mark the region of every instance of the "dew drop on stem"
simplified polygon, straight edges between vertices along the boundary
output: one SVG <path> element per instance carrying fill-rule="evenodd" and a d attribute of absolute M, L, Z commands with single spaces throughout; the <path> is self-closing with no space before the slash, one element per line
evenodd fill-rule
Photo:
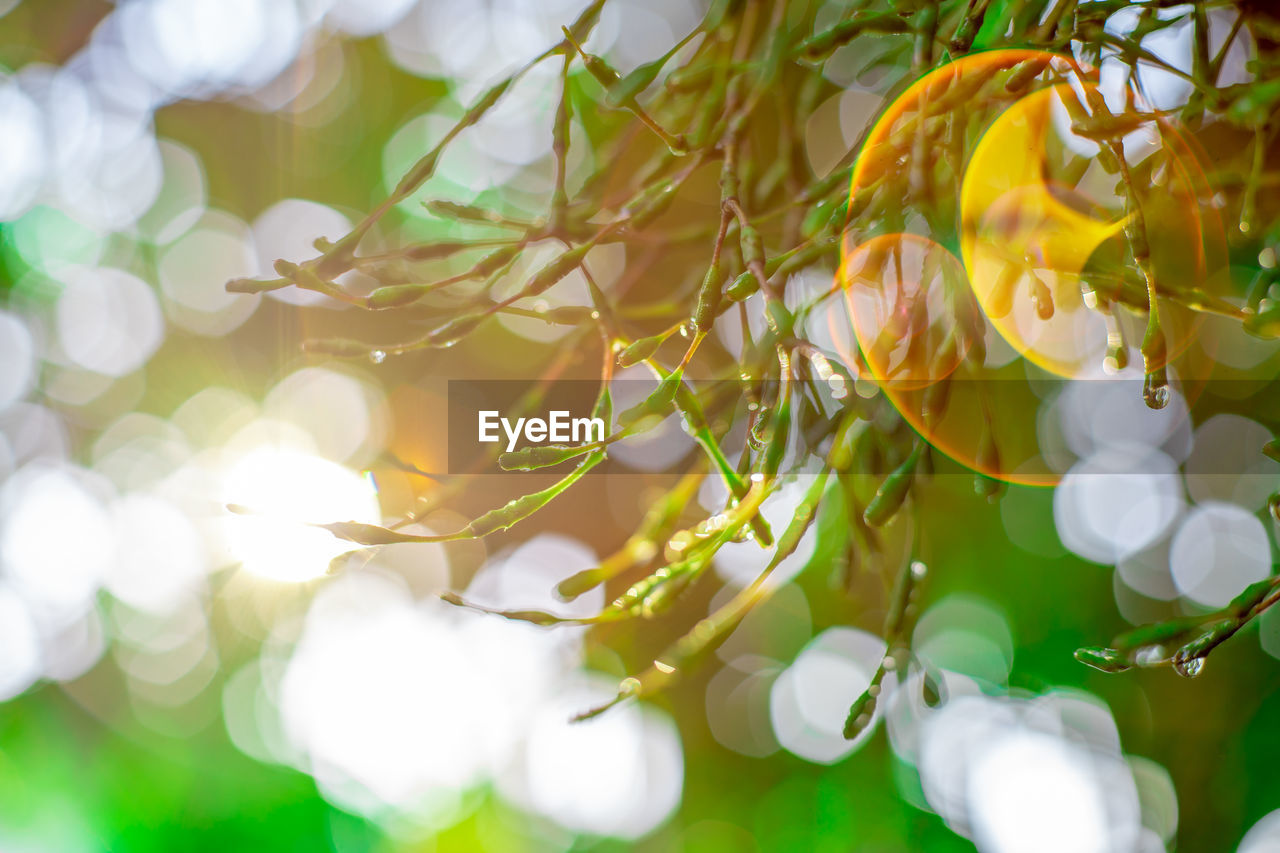
<path fill-rule="evenodd" d="M 1192 658 L 1180 659 L 1175 660 L 1172 665 L 1175 672 L 1179 675 L 1188 678 L 1193 678 L 1199 676 L 1203 670 L 1205 661 L 1204 657 L 1190 657 Z"/>
<path fill-rule="evenodd" d="M 1153 373 L 1147 375 L 1143 388 L 1143 399 L 1149 409 L 1158 410 L 1165 408 L 1171 400 L 1171 393 L 1167 382 L 1160 373 Z"/>

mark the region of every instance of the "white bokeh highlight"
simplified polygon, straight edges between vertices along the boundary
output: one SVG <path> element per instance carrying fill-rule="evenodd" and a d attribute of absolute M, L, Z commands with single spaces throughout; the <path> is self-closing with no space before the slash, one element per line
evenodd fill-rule
<path fill-rule="evenodd" d="M 864 744 L 877 727 L 869 724 L 854 740 L 845 740 L 842 730 L 851 706 L 867 688 L 886 651 L 883 639 L 865 631 L 849 628 L 831 628 L 814 638 L 773 683 L 770 695 L 770 715 L 775 736 L 785 750 L 813 763 L 830 764 L 843 759 Z M 882 716 L 882 701 L 877 703 L 875 721 Z"/>
<path fill-rule="evenodd" d="M 142 367 L 160 346 L 164 336 L 164 321 L 156 295 L 147 283 L 127 271 L 107 268 L 90 269 L 83 268 L 67 274 L 64 288 L 57 304 L 57 330 L 62 347 L 71 362 L 89 371 L 113 377 L 121 377 Z"/>
<path fill-rule="evenodd" d="M 1272 564 L 1271 546 L 1266 530 L 1257 517 L 1240 507 L 1211 500 L 1197 506 L 1181 524 L 1171 543 L 1170 562 L 1172 577 L 1182 595 L 1199 604 L 1210 607 L 1223 607 L 1247 586 L 1270 576 Z"/>

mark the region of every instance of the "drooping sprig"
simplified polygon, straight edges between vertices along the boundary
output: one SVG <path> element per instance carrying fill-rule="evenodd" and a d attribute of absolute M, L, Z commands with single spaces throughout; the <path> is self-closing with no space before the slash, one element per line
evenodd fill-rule
<path fill-rule="evenodd" d="M 1175 118 L 1198 128 L 1207 110 L 1249 140 L 1234 161 L 1212 164 L 1210 181 L 1223 195 L 1214 202 L 1235 224 L 1235 246 L 1274 253 L 1280 237 L 1264 189 L 1276 183 L 1265 156 L 1280 129 L 1280 58 L 1267 46 L 1280 41 L 1275 20 L 1228 2 L 1021 0 L 860 0 L 829 21 L 824 4 L 778 0 L 715 0 L 701 22 L 660 55 L 629 70 L 592 43 L 605 0 L 593 0 L 547 49 L 484 90 L 351 231 L 335 241 L 317 240 L 312 260 L 276 263 L 275 278 L 229 282 L 234 292 L 263 293 L 295 286 L 362 310 L 403 312 L 428 331 L 410 340 L 315 339 L 305 345 L 314 355 L 381 361 L 470 345 L 501 314 L 573 327 L 560 356 L 549 358 L 522 409 L 532 409 L 575 351 L 600 339 L 599 387 L 594 409 L 610 425 L 604 439 L 579 445 L 534 446 L 490 456 L 504 471 L 525 472 L 572 466 L 552 485 L 511 499 L 448 533 L 420 535 L 403 531 L 435 508 L 469 493 L 475 472 L 433 473 L 433 489 L 409 514 L 381 525 L 316 520 L 333 534 L 363 547 L 493 537 L 533 517 L 606 459 L 612 448 L 674 417 L 699 447 L 655 498 L 632 534 L 596 566 L 562 580 L 555 592 L 568 600 L 605 585 L 612 601 L 599 615 L 571 621 L 537 611 L 501 611 L 505 617 L 549 626 L 661 618 L 691 587 L 712 581 L 709 569 L 723 546 L 748 540 L 772 551 L 766 569 L 621 686 L 616 701 L 651 694 L 672 682 L 772 593 L 771 575 L 809 530 L 822 531 L 824 555 L 837 555 L 846 589 L 860 571 L 894 578 L 885 597 L 887 655 L 849 716 L 845 734 L 853 738 L 871 722 L 886 674 L 911 666 L 910 634 L 924 564 L 887 558 L 883 539 L 912 520 L 932 457 L 928 432 L 947 416 L 954 388 L 984 364 L 986 328 L 977 309 L 960 301 L 943 352 L 961 365 L 923 391 L 915 429 L 884 395 L 867 390 L 866 354 L 831 352 L 813 331 L 838 298 L 842 240 L 905 230 L 914 215 L 941 229 L 955 201 L 938 181 L 939 169 L 961 172 L 968 102 L 1013 103 L 1036 81 L 1069 82 L 1058 56 L 1113 57 L 1128 69 L 1127 104 L 1110 106 L 1089 86 L 1064 100 L 1075 133 L 1098 144 L 1100 164 L 1124 199 L 1131 269 L 1090 271 L 1084 303 L 1106 323 L 1108 366 L 1121 369 L 1129 348 L 1116 312 L 1130 311 L 1146 321 L 1141 345 L 1148 403 L 1167 402 L 1168 311 L 1177 308 L 1229 317 L 1254 336 L 1280 338 L 1280 308 L 1271 277 L 1261 274 L 1245 300 L 1212 293 L 1204 283 L 1157 279 L 1139 178 L 1126 160 L 1123 139 L 1136 128 Z M 481 237 L 413 242 L 369 251 L 372 233 L 392 239 L 400 207 L 428 189 L 446 151 L 474 132 L 536 65 L 556 63 L 545 206 L 518 216 L 484 201 L 424 200 L 428 213 Z M 806 137 L 822 104 L 835 95 L 836 63 L 880 64 L 889 101 L 931 70 L 972 50 L 1028 46 L 1042 51 L 1013 66 L 962 79 L 922 100 L 884 142 L 885 163 L 911 162 L 911 168 L 885 168 L 850 191 L 851 168 L 866 134 L 824 174 L 814 169 Z M 1276 585 L 1266 581 L 1210 616 L 1130 632 L 1105 649 L 1082 649 L 1076 657 L 1108 671 L 1160 664 L 1194 675 L 1208 653 L 1276 601 Z M 975 477 L 977 494 L 994 499 L 1003 488 L 996 405 L 982 394 Z M 1166 71 L 1191 84 L 1192 96 L 1176 115 L 1141 106 L 1139 63 Z M 1193 67 L 1179 69 L 1142 46 L 1144 36 L 1182 23 L 1192 28 Z M 782 532 L 768 526 L 760 509 L 786 482 L 809 477 L 800 505 Z M 648 369 L 657 386 L 632 408 L 613 413 L 615 368 Z M 1218 86 L 1230 46 L 1246 32 L 1261 46 L 1248 83 Z M 605 287 L 592 272 L 598 252 L 621 245 L 627 253 L 623 280 Z M 540 299 L 576 273 L 587 282 L 587 301 L 549 308 Z M 1207 4 L 1239 11 L 1224 43 L 1211 53 Z M 529 252 L 550 244 L 556 253 L 509 289 L 499 290 Z M 724 507 L 699 510 L 694 496 L 707 476 L 724 484 Z M 1050 288 L 1032 274 L 1033 301 L 1042 320 L 1059 310 Z M 1104 28 L 1108 15 L 1137 6 L 1140 21 L 1129 35 Z M 801 293 L 797 280 L 814 271 L 835 284 L 820 293 Z M 923 666 L 926 700 L 941 695 L 938 675 Z M 733 324 L 742 342 L 730 350 L 714 333 Z M 570 157 L 576 138 L 590 139 L 592 157 Z M 475 607 L 453 591 L 445 600 Z"/>

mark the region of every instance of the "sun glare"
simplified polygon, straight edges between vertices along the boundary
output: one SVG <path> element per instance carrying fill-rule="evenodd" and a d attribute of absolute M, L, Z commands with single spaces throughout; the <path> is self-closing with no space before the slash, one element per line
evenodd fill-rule
<path fill-rule="evenodd" d="M 327 460 L 294 449 L 270 447 L 255 448 L 234 461 L 225 476 L 224 501 L 246 511 L 228 519 L 227 539 L 231 550 L 247 572 L 262 578 L 283 582 L 304 582 L 324 575 L 331 560 L 353 548 L 313 524 L 337 521 L 377 522 L 380 516 L 374 486 L 355 472 Z"/>

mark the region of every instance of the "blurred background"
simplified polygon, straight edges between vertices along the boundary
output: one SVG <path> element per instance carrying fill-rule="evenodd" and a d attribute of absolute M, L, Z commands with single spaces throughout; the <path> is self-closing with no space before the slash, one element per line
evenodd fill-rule
<path fill-rule="evenodd" d="M 567 850 L 571 849 L 1120 851 L 1280 849 L 1280 613 L 1270 612 L 1217 653 L 1195 682 L 1161 669 L 1108 677 L 1075 663 L 1070 652 L 1136 624 L 1220 606 L 1274 569 L 1277 527 L 1260 508 L 1280 480 L 1280 466 L 1257 453 L 1277 423 L 1276 346 L 1242 338 L 1216 354 L 1238 380 L 1207 392 L 1190 420 L 1183 402 L 1157 414 L 1111 385 L 1077 386 L 1044 403 L 1036 426 L 1070 457 L 1057 490 L 1012 486 L 998 503 L 975 500 L 968 479 L 939 477 L 919 508 L 935 554 L 914 649 L 944 672 L 948 702 L 928 709 L 915 689 L 892 692 L 875 727 L 851 743 L 839 735 L 845 714 L 883 655 L 881 598 L 833 591 L 830 555 L 808 538 L 779 574 L 780 588 L 700 667 L 665 695 L 572 727 L 568 716 L 601 701 L 679 633 L 676 626 L 546 630 L 440 604 L 437 592 L 460 588 L 479 604 L 591 614 L 604 599 L 555 602 L 551 584 L 619 547 L 688 443 L 681 434 L 616 453 L 626 473 L 594 478 L 526 526 L 480 542 L 388 546 L 359 571 L 324 578 L 329 562 L 350 548 L 304 522 L 402 514 L 432 482 L 382 463 L 388 453 L 431 472 L 445 463 L 445 383 L 549 360 L 560 326 L 503 316 L 480 347 L 378 363 L 335 363 L 301 354 L 301 340 L 318 335 L 386 335 L 389 321 L 295 289 L 258 296 L 225 293 L 227 279 L 269 275 L 274 259 L 308 259 L 316 237 L 340 238 L 492 81 L 555 43 L 582 0 L 0 0 L 0 640 L 0 850 Z M 443 160 L 435 178 L 396 211 L 378 240 L 449 238 L 455 225 L 430 216 L 421 200 L 483 201 L 519 216 L 540 213 L 553 182 L 550 136 L 556 67 L 539 67 Z M 834 94 L 805 131 L 805 155 L 820 175 L 855 144 L 906 66 L 891 56 L 862 73 L 832 62 Z M 588 46 L 624 71 L 667 52 L 706 12 L 698 0 L 609 0 Z M 715 568 L 730 592 L 762 568 L 761 550 L 747 542 L 720 553 Z M 423 519 L 422 530 L 450 530 L 493 503 L 486 494 Z M 1191 62 L 1191 33 L 1161 30 L 1148 46 L 1169 63 Z M 606 283 L 625 274 L 626 254 L 607 245 L 591 256 Z M 803 492 L 795 487 L 765 505 L 774 526 L 785 524 Z M 1226 61 L 1244 80 L 1254 48 L 1244 33 Z M 694 620 L 724 599 L 708 591 L 679 610 Z M 546 298 L 577 305 L 584 285 L 572 277 Z M 572 157 L 592 158 L 589 135 L 575 119 Z M 1241 260 L 1241 276 L 1276 265 L 1275 253 Z M 1115 462 L 1137 442 L 1148 452 L 1128 470 Z M 827 287 L 832 274 L 793 287 Z"/>

